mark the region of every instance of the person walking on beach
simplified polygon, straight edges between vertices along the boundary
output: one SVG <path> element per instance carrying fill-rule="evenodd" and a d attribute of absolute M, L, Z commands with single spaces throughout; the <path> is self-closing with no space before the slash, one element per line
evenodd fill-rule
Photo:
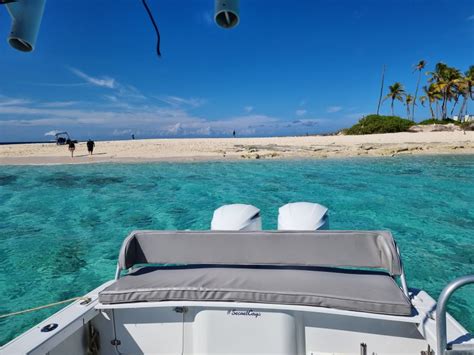
<path fill-rule="evenodd" d="M 89 155 L 92 155 L 93 153 L 94 148 L 95 146 L 95 142 L 90 139 L 87 142 L 87 147 Z"/>
<path fill-rule="evenodd" d="M 234 139 L 236 135 L 236 131 L 234 130 L 233 130 L 233 135 Z"/>
<path fill-rule="evenodd" d="M 75 149 L 75 143 L 72 141 L 71 140 L 68 144 L 68 149 L 71 153 L 71 158 L 73 158 L 73 156 Z"/>

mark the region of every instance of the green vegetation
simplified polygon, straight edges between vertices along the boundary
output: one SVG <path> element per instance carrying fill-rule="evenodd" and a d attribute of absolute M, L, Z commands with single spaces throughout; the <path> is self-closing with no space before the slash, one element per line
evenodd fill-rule
<path fill-rule="evenodd" d="M 350 128 L 342 130 L 343 134 L 355 135 L 379 133 L 391 133 L 408 131 L 411 126 L 415 125 L 415 108 L 419 102 L 424 107 L 427 102 L 431 113 L 431 118 L 420 122 L 421 125 L 453 123 L 465 129 L 474 129 L 473 123 L 463 122 L 464 116 L 468 114 L 467 108 L 469 100 L 474 100 L 474 64 L 463 74 L 459 69 L 437 62 L 433 72 L 426 72 L 429 77 L 426 84 L 422 87 L 424 95 L 418 97 L 422 73 L 426 66 L 426 61 L 421 60 L 414 66 L 414 70 L 418 75 L 414 95 L 409 94 L 402 83 L 396 82 L 388 87 L 388 92 L 382 100 L 385 74 L 385 65 L 382 72 L 382 85 L 377 109 L 377 113 L 382 103 L 388 100 L 390 101 L 391 116 L 386 116 L 375 114 L 364 117 L 356 124 Z M 407 119 L 402 118 L 394 115 L 394 107 L 396 102 L 402 103 L 406 108 Z M 459 122 L 447 117 L 454 116 L 456 108 L 460 109 L 458 112 Z"/>
<path fill-rule="evenodd" d="M 419 125 L 423 125 L 440 124 L 448 124 L 453 123 L 451 124 L 461 125 L 461 122 L 453 120 L 448 118 L 448 119 L 439 120 L 437 119 L 432 118 L 430 119 L 424 120 L 418 123 Z"/>
<path fill-rule="evenodd" d="M 428 103 L 431 114 L 431 118 L 438 120 L 444 120 L 456 114 L 462 119 L 468 113 L 467 109 L 469 100 L 474 100 L 474 65 L 471 65 L 467 71 L 463 74 L 459 69 L 440 62 L 435 65 L 434 71 L 425 73 L 428 77 L 427 83 L 423 87 L 424 95 L 419 97 L 418 96 L 422 73 L 426 66 L 426 62 L 423 59 L 414 66 L 414 72 L 418 72 L 418 76 L 414 95 L 409 94 L 402 83 L 396 82 L 392 85 L 388 87 L 388 92 L 383 101 L 390 100 L 391 104 L 391 115 L 394 116 L 394 108 L 395 102 L 400 102 L 406 106 L 407 119 L 415 120 L 415 108 L 419 102 L 423 106 Z M 382 91 L 383 89 L 383 84 L 384 70 L 382 78 Z"/>
<path fill-rule="evenodd" d="M 460 126 L 463 130 L 468 131 L 474 131 L 474 123 L 472 122 L 464 122 L 460 123 Z"/>
<path fill-rule="evenodd" d="M 350 128 L 344 131 L 345 134 L 352 135 L 372 134 L 379 133 L 390 133 L 403 132 L 408 130 L 414 124 L 412 121 L 395 116 L 387 116 L 377 115 L 373 114 L 375 115 L 370 115 L 363 118 L 356 124 Z"/>

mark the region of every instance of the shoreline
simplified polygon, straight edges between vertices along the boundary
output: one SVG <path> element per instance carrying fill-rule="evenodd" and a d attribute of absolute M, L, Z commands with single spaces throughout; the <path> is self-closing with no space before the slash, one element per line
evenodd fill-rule
<path fill-rule="evenodd" d="M 31 160 L 21 158 L 17 158 L 10 160 L 0 158 L 0 167 L 17 166 L 25 166 L 38 167 L 78 165 L 92 165 L 115 164 L 145 164 L 174 163 L 178 164 L 209 163 L 231 163 L 246 162 L 271 161 L 275 162 L 317 160 L 374 159 L 385 159 L 397 157 L 429 157 L 452 156 L 474 156 L 474 151 L 467 152 L 463 151 L 451 151 L 453 152 L 419 153 L 401 153 L 389 155 L 335 155 L 323 157 L 319 156 L 296 156 L 271 158 L 251 159 L 235 157 L 224 158 L 214 157 L 197 156 L 190 158 L 177 157 L 157 158 L 136 158 L 132 159 L 126 158 L 106 159 L 102 160 L 80 161 L 71 161 L 67 162 L 66 159 L 57 162 L 53 162 L 43 159 L 32 158 Z"/>
<path fill-rule="evenodd" d="M 115 163 L 191 162 L 255 160 L 320 159 L 331 158 L 374 157 L 390 157 L 402 155 L 474 155 L 474 131 L 467 132 L 444 132 L 396 133 L 353 136 L 313 136 L 291 137 L 241 138 L 196 138 L 174 139 L 156 139 L 117 141 L 97 141 L 94 156 L 88 156 L 85 143 L 76 144 L 75 158 L 71 158 L 67 146 L 57 146 L 53 143 L 0 145 L 0 165 L 57 165 L 80 164 Z"/>

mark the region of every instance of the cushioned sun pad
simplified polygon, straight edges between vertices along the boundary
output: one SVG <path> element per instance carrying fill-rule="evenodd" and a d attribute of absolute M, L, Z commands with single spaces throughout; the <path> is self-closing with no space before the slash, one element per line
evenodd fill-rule
<path fill-rule="evenodd" d="M 147 268 L 123 277 L 99 293 L 99 301 L 103 304 L 114 304 L 140 302 L 181 301 L 214 301 L 258 303 L 313 306 L 392 315 L 408 316 L 412 314 L 412 306 L 392 277 L 385 273 L 316 268 L 291 268 L 213 267 L 175 267 L 153 269 Z"/>

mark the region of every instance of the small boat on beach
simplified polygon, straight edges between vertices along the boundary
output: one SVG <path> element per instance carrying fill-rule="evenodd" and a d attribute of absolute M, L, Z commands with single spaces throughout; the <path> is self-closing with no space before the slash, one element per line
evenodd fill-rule
<path fill-rule="evenodd" d="M 260 210 L 250 205 L 227 205 L 216 210 L 209 231 L 134 231 L 124 240 L 119 253 L 115 277 L 21 335 L 0 349 L 1 354 L 257 354 L 306 354 L 311 355 L 348 354 L 474 354 L 474 338 L 446 310 L 447 300 L 457 288 L 474 281 L 474 275 L 456 279 L 445 288 L 437 302 L 425 291 L 409 287 L 405 276 L 401 255 L 394 239 L 389 231 L 328 231 L 328 215 L 325 206 L 308 203 L 295 203 L 280 207 L 277 231 L 262 231 Z"/>

